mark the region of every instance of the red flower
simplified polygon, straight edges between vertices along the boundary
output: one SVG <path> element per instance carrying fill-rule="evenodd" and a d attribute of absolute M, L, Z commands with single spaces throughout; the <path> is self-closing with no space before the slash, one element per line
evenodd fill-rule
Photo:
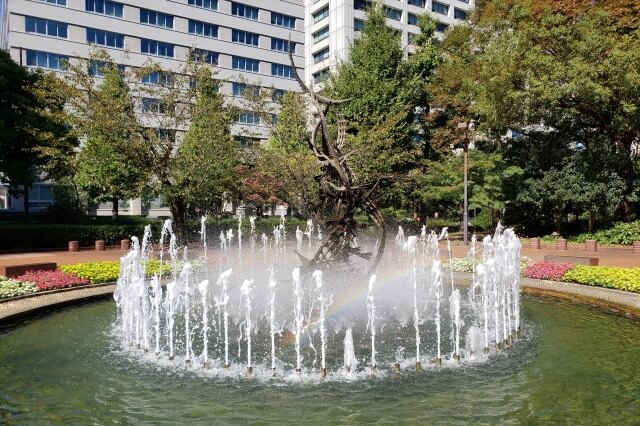
<path fill-rule="evenodd" d="M 27 281 L 35 283 L 39 291 L 49 290 L 90 284 L 89 280 L 78 277 L 77 275 L 71 274 L 55 270 L 57 271 L 29 271 L 16 279 L 19 281 Z"/>

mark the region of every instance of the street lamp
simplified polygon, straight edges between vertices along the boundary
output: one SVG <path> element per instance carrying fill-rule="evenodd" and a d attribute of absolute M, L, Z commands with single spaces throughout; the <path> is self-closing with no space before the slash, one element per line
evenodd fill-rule
<path fill-rule="evenodd" d="M 468 244 L 468 145 L 469 147 L 468 128 L 469 126 L 467 122 L 461 122 L 457 124 L 458 129 L 464 130 L 463 150 L 464 168 L 464 198 L 463 225 L 464 245 L 467 246 Z"/>

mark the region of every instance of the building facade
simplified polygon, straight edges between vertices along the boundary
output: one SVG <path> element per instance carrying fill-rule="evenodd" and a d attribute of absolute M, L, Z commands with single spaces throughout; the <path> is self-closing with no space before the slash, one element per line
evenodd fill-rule
<path fill-rule="evenodd" d="M 367 9 L 375 2 L 370 0 L 305 0 L 305 45 L 306 49 L 305 64 L 305 79 L 308 83 L 319 84 L 337 62 L 347 59 L 350 46 L 359 31 L 363 27 Z M 400 32 L 403 48 L 411 52 L 410 40 L 420 31 L 417 25 L 418 15 L 427 14 L 438 20 L 437 32 L 442 33 L 449 27 L 464 22 L 475 5 L 475 0 L 379 0 L 387 17 L 387 25 Z"/>

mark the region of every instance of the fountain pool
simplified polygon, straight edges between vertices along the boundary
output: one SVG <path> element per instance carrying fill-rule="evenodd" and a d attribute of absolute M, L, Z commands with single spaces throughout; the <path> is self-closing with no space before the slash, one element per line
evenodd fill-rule
<path fill-rule="evenodd" d="M 148 237 L 124 264 L 117 308 L 111 300 L 67 308 L 0 328 L 0 422 L 21 423 L 514 423 L 573 422 L 632 424 L 640 417 L 640 323 L 586 306 L 520 295 L 508 265 L 517 259 L 517 244 L 500 253 L 500 243 L 486 247 L 477 257 L 492 271 L 476 270 L 472 278 L 458 277 L 442 266 L 448 259 L 445 238 L 429 246 L 427 238 L 399 238 L 374 277 L 360 272 L 367 268 L 317 272 L 297 270 L 283 245 L 260 251 L 259 239 L 249 235 L 240 255 L 227 240 L 225 249 L 181 263 L 174 245 L 165 259 L 177 266 L 175 275 L 147 281 L 147 296 L 142 298 L 134 283 L 139 273 L 137 260 L 150 256 Z M 209 269 L 205 272 L 195 259 L 208 258 Z"/>

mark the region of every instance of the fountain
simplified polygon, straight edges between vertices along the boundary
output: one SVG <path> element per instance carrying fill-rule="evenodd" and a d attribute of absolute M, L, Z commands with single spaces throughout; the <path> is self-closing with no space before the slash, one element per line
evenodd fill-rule
<path fill-rule="evenodd" d="M 162 259 L 164 239 L 168 233 L 172 238 L 169 251 L 174 269 L 163 293 L 161 275 L 144 280 L 143 262 L 149 256 L 150 234 L 145 233 L 141 249 L 136 239 L 130 252 L 122 258 L 121 274 L 115 295 L 118 312 L 114 334 L 124 348 L 154 348 L 155 360 L 167 359 L 180 366 L 224 376 L 244 363 L 247 374 L 253 377 L 307 378 L 315 375 L 331 381 L 338 369 L 357 376 L 359 361 L 366 347 L 370 374 L 385 374 L 389 371 L 400 371 L 410 355 L 416 370 L 489 360 L 494 352 L 514 342 L 520 327 L 518 258 L 520 243 L 512 230 L 499 228 L 494 235 L 483 238 L 481 259 L 469 285 L 456 285 L 452 272 L 444 275 L 444 268 L 452 261 L 451 246 L 446 228 L 439 235 L 423 228 L 421 235 L 407 235 L 400 226 L 396 237 L 397 249 L 381 262 L 377 274 L 367 275 L 368 260 L 347 269 L 309 270 L 296 265 L 297 259 L 284 250 L 286 225 L 282 222 L 273 229 L 274 245 L 268 246 L 263 233 L 265 261 L 270 262 L 265 279 L 253 256 L 242 256 L 242 230 L 237 228 L 239 254 L 238 258 L 226 256 L 216 280 L 209 268 L 195 268 L 186 253 L 182 265 L 178 269 L 177 250 L 170 223 L 166 221 L 160 238 Z M 312 226 L 303 231 L 296 227 L 296 252 L 304 251 L 303 236 L 310 238 Z M 229 250 L 235 233 L 230 229 L 220 237 L 222 250 Z M 442 352 L 442 326 L 450 327 L 450 351 Z M 199 263 L 207 264 L 208 254 L 204 240 Z M 238 341 L 238 354 L 230 354 L 230 339 Z M 440 248 L 443 244 L 449 261 L 443 264 Z M 200 233 L 202 239 L 207 235 L 203 218 Z M 370 342 L 354 341 L 355 332 Z M 395 278 L 380 280 L 390 271 L 394 272 Z M 256 235 L 251 217 L 250 239 Z M 475 258 L 475 238 L 469 256 Z M 404 351 L 406 347 L 415 348 L 414 353 Z M 340 309 L 347 302 L 350 309 Z M 443 285 L 445 275 L 450 283 Z M 344 343 L 336 348 L 335 341 Z M 336 362 L 336 354 L 343 362 Z"/>

